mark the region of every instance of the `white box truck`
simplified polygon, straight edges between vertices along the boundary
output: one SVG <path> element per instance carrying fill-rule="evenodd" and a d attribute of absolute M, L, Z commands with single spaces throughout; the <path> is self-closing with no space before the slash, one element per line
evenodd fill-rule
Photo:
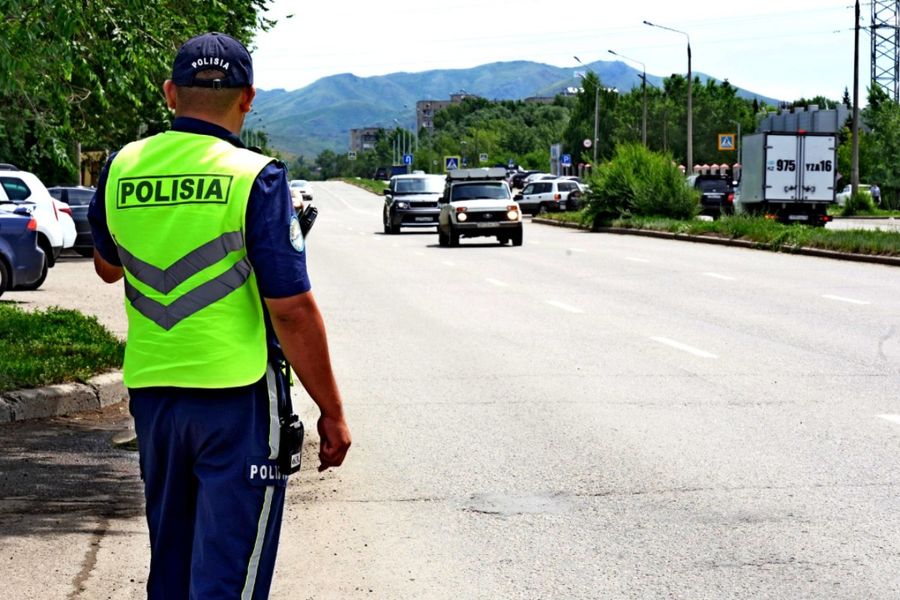
<path fill-rule="evenodd" d="M 738 211 L 772 218 L 784 223 L 803 223 L 815 226 L 823 226 L 832 219 L 827 213 L 827 208 L 835 203 L 836 147 L 836 136 L 832 134 L 799 133 L 759 133 L 743 137 L 741 178 L 736 206 Z"/>

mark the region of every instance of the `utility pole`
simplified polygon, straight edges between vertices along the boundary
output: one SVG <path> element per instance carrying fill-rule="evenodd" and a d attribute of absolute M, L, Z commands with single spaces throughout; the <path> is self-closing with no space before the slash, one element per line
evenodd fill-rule
<path fill-rule="evenodd" d="M 855 25 L 854 48 L 854 72 L 853 95 L 852 141 L 851 195 L 856 195 L 859 187 L 859 46 L 860 24 L 860 1 L 856 0 L 855 5 Z"/>

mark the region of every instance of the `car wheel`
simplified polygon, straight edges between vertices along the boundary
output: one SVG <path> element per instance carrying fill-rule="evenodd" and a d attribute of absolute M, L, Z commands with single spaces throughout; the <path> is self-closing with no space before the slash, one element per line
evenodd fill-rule
<path fill-rule="evenodd" d="M 513 233 L 511 238 L 513 246 L 523 246 L 523 230 L 521 226 Z"/>
<path fill-rule="evenodd" d="M 545 206 L 543 203 L 539 206 L 538 211 L 538 216 L 545 216 L 548 212 L 546 205 Z"/>
<path fill-rule="evenodd" d="M 10 278 L 9 271 L 4 261 L 0 259 L 0 297 L 8 289 L 10 282 Z"/>
<path fill-rule="evenodd" d="M 38 289 L 44 282 L 47 276 L 49 267 L 49 261 L 47 256 L 45 253 L 41 273 L 38 279 L 30 283 L 17 286 L 17 289 L 28 291 L 32 291 Z"/>
<path fill-rule="evenodd" d="M 460 238 L 460 233 L 455 232 L 451 224 L 449 232 L 449 247 L 455 247 L 459 246 Z"/>
<path fill-rule="evenodd" d="M 440 246 L 445 247 L 449 245 L 449 239 L 448 235 L 443 232 L 439 226 L 438 229 L 438 242 Z"/>
<path fill-rule="evenodd" d="M 389 234 L 390 230 L 387 212 L 383 212 L 383 230 L 384 234 Z"/>
<path fill-rule="evenodd" d="M 75 249 L 76 253 L 83 257 L 88 258 L 93 257 L 94 252 L 94 248 L 79 248 Z"/>
<path fill-rule="evenodd" d="M 395 235 L 400 233 L 400 225 L 398 224 L 395 225 L 392 220 L 392 219 L 389 218 L 388 225 L 390 234 Z"/>

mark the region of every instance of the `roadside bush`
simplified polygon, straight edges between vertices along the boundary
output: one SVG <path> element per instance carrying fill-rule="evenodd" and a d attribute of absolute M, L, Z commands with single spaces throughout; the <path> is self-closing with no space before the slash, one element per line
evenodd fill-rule
<path fill-rule="evenodd" d="M 871 196 L 868 192 L 858 191 L 854 194 L 852 194 L 845 204 L 841 212 L 842 216 L 851 216 L 859 214 L 874 213 L 876 209 L 874 202 Z"/>
<path fill-rule="evenodd" d="M 4 348 L 0 356 L 0 391 L 75 381 L 84 381 L 94 375 L 105 370 L 121 367 L 124 354 L 124 344 L 98 322 L 95 317 L 86 316 L 76 311 L 57 308 L 50 308 L 45 311 L 26 312 L 12 305 L 0 304 L 0 347 Z"/>
<path fill-rule="evenodd" d="M 669 154 L 655 153 L 638 144 L 623 144 L 618 146 L 612 159 L 599 167 L 598 172 L 591 178 L 587 215 L 592 218 L 595 225 L 608 223 L 615 219 L 636 216 L 653 216 L 677 219 L 692 219 L 699 211 L 699 195 L 685 184 L 685 179 Z"/>

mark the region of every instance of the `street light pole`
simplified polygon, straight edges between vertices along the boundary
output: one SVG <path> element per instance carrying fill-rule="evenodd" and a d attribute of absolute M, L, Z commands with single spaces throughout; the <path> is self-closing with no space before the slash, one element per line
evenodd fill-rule
<path fill-rule="evenodd" d="M 687 85 L 687 145 L 686 170 L 688 175 L 693 174 L 693 146 L 692 139 L 693 135 L 692 102 L 692 58 L 690 38 L 687 32 L 649 22 L 644 19 L 643 24 L 650 26 L 681 34 L 685 36 L 687 40 L 687 53 L 688 65 L 687 76 L 688 80 Z"/>
<path fill-rule="evenodd" d="M 624 56 L 612 50 L 608 50 L 609 53 L 619 57 L 636 63 L 642 66 L 642 137 L 642 143 L 646 148 L 647 144 L 647 107 L 646 84 L 646 65 L 642 62 L 635 59 Z"/>
<path fill-rule="evenodd" d="M 592 166 L 596 168 L 598 156 L 599 136 L 599 102 L 600 80 L 599 75 L 592 69 L 586 65 L 576 56 L 574 56 L 575 60 L 580 64 L 594 73 L 597 78 L 597 82 L 595 90 L 594 124 L 593 157 L 592 162 Z"/>

